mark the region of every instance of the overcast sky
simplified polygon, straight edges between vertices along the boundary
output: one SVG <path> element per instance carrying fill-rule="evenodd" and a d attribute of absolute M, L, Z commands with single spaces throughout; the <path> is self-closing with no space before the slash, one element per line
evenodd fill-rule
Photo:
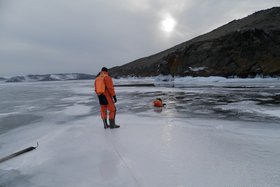
<path fill-rule="evenodd" d="M 112 67 L 125 64 L 139 58 L 151 55 L 210 31 L 233 20 L 242 18 L 259 10 L 280 6 L 280 0 L 155 0 L 0 0 L 0 76 L 54 73 L 66 73 L 75 72 L 96 74 L 102 66 Z"/>

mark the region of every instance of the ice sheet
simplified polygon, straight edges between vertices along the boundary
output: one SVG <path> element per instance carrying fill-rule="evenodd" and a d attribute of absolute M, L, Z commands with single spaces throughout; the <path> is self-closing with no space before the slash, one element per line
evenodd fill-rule
<path fill-rule="evenodd" d="M 80 186 L 88 187 L 93 186 L 141 186 L 145 187 L 156 186 L 211 186 L 215 187 L 232 186 L 280 186 L 280 145 L 279 98 L 280 89 L 278 82 L 274 80 L 267 85 L 268 80 L 255 81 L 247 82 L 243 80 L 241 87 L 221 78 L 214 78 L 209 82 L 205 79 L 193 78 L 182 87 L 117 87 L 116 92 L 118 97 L 116 122 L 121 125 L 121 129 L 104 129 L 99 114 L 99 105 L 97 99 L 93 94 L 92 81 L 55 82 L 1 85 L 0 97 L 5 107 L 0 108 L 0 116 L 1 124 L 10 122 L 14 128 L 6 128 L 5 132 L 0 133 L 0 157 L 30 146 L 35 146 L 38 141 L 40 146 L 34 151 L 0 164 L 0 186 L 10 187 L 65 186 L 73 187 Z M 151 104 L 155 97 L 161 97 L 167 105 L 161 109 L 154 108 Z M 121 84 L 140 83 L 147 82 L 147 79 L 133 80 L 115 80 Z M 12 119 L 25 119 L 27 124 L 14 123 Z M 251 82 L 255 82 L 257 86 L 252 87 Z"/>
<path fill-rule="evenodd" d="M 91 107 L 78 104 L 75 104 L 75 105 L 67 107 L 63 112 L 64 113 L 67 115 L 85 115 L 90 113 L 90 111 Z"/>
<path fill-rule="evenodd" d="M 280 170 L 279 165 L 279 148 L 280 134 L 279 129 L 268 129 L 268 133 L 274 134 L 274 136 L 263 136 L 262 129 L 254 129 L 260 134 L 252 133 L 250 129 L 242 128 L 249 125 L 245 123 L 240 124 L 240 128 L 236 128 L 235 122 L 201 120 L 193 119 L 186 120 L 178 119 L 166 119 L 155 117 L 146 117 L 134 115 L 119 115 L 117 122 L 121 125 L 121 129 L 103 129 L 101 120 L 98 116 L 90 117 L 74 122 L 70 122 L 66 125 L 49 127 L 48 131 L 44 133 L 38 128 L 22 130 L 21 135 L 11 134 L 5 138 L 13 142 L 9 145 L 16 148 L 20 144 L 16 142 L 22 139 L 22 144 L 27 146 L 38 140 L 40 147 L 34 151 L 1 164 L 1 173 L 18 172 L 18 183 L 13 182 L 13 186 L 148 186 L 206 186 L 253 186 L 276 186 L 280 184 L 279 177 Z M 36 134 L 29 138 L 24 138 L 31 134 Z M 219 126 L 225 126 L 222 128 L 215 128 Z"/>

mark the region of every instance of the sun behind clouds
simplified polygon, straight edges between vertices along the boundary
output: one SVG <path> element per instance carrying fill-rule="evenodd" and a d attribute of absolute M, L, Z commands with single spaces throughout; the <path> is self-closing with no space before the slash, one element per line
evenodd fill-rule
<path fill-rule="evenodd" d="M 168 15 L 166 17 L 162 19 L 161 24 L 161 30 L 167 33 L 171 33 L 174 29 L 176 25 L 176 21 L 172 16 Z"/>

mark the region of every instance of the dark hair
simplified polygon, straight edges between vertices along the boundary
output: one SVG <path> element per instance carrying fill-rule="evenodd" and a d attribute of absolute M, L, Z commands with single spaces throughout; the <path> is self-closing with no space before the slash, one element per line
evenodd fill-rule
<path fill-rule="evenodd" d="M 108 69 L 106 67 L 102 67 L 101 71 L 105 71 L 108 72 Z"/>

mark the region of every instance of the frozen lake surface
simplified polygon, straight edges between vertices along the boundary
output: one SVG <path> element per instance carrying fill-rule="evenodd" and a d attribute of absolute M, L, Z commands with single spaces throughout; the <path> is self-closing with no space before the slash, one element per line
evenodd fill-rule
<path fill-rule="evenodd" d="M 280 79 L 227 79 L 216 77 L 211 78 L 179 78 L 171 82 L 155 82 L 155 78 L 143 79 L 126 79 L 114 80 L 116 85 L 131 85 L 129 86 L 116 86 L 116 92 L 118 97 L 116 122 L 121 125 L 121 129 L 103 129 L 103 125 L 99 115 L 99 105 L 96 97 L 93 93 L 93 81 L 72 81 L 50 82 L 16 83 L 0 83 L 0 158 L 30 146 L 35 146 L 38 141 L 40 146 L 33 151 L 7 161 L 0 164 L 0 186 L 17 187 L 37 187 L 66 186 L 74 187 L 109 186 L 125 187 L 140 186 L 148 187 L 153 186 L 202 186 L 280 186 Z M 162 98 L 167 107 L 160 109 L 155 109 L 152 105 L 152 100 L 158 97 Z M 140 86 L 135 86 L 131 84 L 148 84 Z M 148 86 L 153 83 L 157 86 Z"/>

